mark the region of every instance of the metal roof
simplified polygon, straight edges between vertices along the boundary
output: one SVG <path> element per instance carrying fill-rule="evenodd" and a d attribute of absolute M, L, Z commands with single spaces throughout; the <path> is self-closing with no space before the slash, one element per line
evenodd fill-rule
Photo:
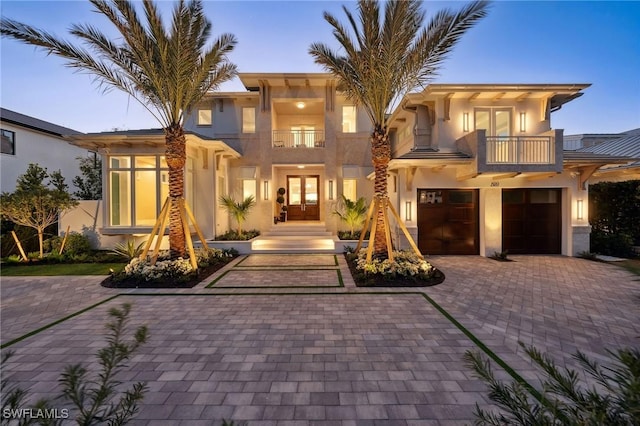
<path fill-rule="evenodd" d="M 43 132 L 62 137 L 65 135 L 78 135 L 83 133 L 78 131 L 48 122 L 29 116 L 10 110 L 4 108 L 0 108 L 0 120 L 16 125 L 34 130 Z"/>
<path fill-rule="evenodd" d="M 605 154 L 613 156 L 621 156 L 630 157 L 634 159 L 640 160 L 640 129 L 631 130 L 628 135 L 621 135 L 621 137 L 613 140 L 606 141 L 596 145 L 576 150 L 576 152 L 599 154 Z"/>

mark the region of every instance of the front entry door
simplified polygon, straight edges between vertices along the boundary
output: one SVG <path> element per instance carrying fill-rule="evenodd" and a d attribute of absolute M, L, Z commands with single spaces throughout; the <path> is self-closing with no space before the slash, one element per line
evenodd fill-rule
<path fill-rule="evenodd" d="M 319 220 L 319 190 L 319 175 L 308 176 L 302 175 L 291 175 L 287 177 L 287 190 L 288 198 L 287 202 L 288 208 L 288 220 Z"/>

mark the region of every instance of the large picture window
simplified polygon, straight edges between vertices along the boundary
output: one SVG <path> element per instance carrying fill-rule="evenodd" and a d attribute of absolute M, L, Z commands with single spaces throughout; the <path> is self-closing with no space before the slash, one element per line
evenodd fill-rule
<path fill-rule="evenodd" d="M 168 167 L 164 156 L 156 155 L 143 155 L 137 156 L 123 155 L 109 156 L 108 165 L 108 193 L 109 197 L 108 212 L 108 218 L 109 226 L 153 226 L 161 208 L 162 204 L 169 194 L 168 185 Z"/>
<path fill-rule="evenodd" d="M 3 129 L 1 129 L 1 153 L 4 154 L 15 155 L 15 132 Z"/>

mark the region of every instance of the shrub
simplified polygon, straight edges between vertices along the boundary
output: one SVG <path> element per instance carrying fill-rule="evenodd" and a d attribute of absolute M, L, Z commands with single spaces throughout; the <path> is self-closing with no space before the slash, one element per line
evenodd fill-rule
<path fill-rule="evenodd" d="M 527 354 L 544 373 L 545 378 L 542 382 L 544 393 L 540 395 L 535 390 L 537 401 L 531 401 L 528 394 L 529 388 L 517 381 L 505 384 L 496 379 L 488 360 L 483 358 L 479 352 L 466 351 L 464 358 L 467 366 L 475 371 L 476 376 L 485 382 L 490 388 L 489 398 L 505 412 L 495 413 L 484 411 L 476 405 L 476 425 L 503 425 L 507 424 L 550 425 L 640 425 L 640 350 L 636 348 L 632 349 L 623 349 L 609 353 L 613 358 L 613 364 L 604 368 L 579 351 L 573 356 L 585 373 L 596 383 L 597 387 L 581 382 L 579 373 L 574 370 L 557 367 L 552 359 L 535 348 L 520 343 Z"/>
<path fill-rule="evenodd" d="M 241 234 L 234 230 L 230 230 L 223 234 L 215 237 L 215 240 L 222 241 L 246 241 L 256 237 L 261 234 L 258 230 L 255 229 L 251 230 L 245 231 Z"/>
<path fill-rule="evenodd" d="M 141 242 L 137 246 L 134 239 L 130 239 L 125 242 L 127 243 L 123 242 L 116 244 L 111 252 L 116 255 L 129 261 L 136 257 L 141 255 L 146 241 Z"/>
<path fill-rule="evenodd" d="M 63 254 L 71 256 L 81 254 L 85 254 L 91 252 L 91 246 L 89 238 L 82 234 L 75 232 L 70 232 L 65 243 Z M 44 242 L 44 249 L 46 252 L 59 253 L 64 237 L 62 236 L 54 236 Z"/>
<path fill-rule="evenodd" d="M 635 253 L 633 249 L 633 240 L 629 235 L 622 233 L 618 233 L 614 234 L 594 229 L 591 234 L 590 240 L 592 252 L 597 253 L 626 258 L 630 258 L 635 256 Z"/>

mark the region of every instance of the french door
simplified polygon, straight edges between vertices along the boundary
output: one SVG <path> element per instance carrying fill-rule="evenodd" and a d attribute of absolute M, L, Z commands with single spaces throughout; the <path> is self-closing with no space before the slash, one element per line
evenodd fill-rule
<path fill-rule="evenodd" d="M 287 192 L 288 196 L 287 203 L 288 209 L 287 214 L 288 220 L 319 220 L 319 175 L 289 175 L 287 178 Z"/>

